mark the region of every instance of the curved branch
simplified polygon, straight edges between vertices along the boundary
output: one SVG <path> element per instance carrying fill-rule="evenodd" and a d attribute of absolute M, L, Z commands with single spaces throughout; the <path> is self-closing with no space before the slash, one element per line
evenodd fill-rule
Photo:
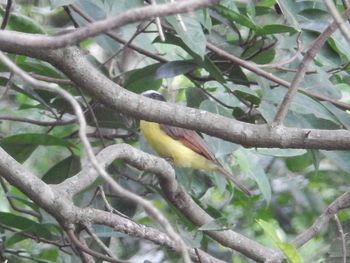
<path fill-rule="evenodd" d="M 292 243 L 294 245 L 297 247 L 301 247 L 302 246 L 316 235 L 323 229 L 339 210 L 350 207 L 350 191 L 345 193 L 339 197 L 328 206 L 326 210 L 322 213 L 308 229 L 296 237 Z"/>
<path fill-rule="evenodd" d="M 17 44 L 26 46 L 28 48 L 34 48 L 41 49 L 39 48 L 53 49 L 60 48 L 76 44 L 90 37 L 92 37 L 104 32 L 107 32 L 115 28 L 128 24 L 150 18 L 170 15 L 194 11 L 201 8 L 209 7 L 220 1 L 218 0 L 190 0 L 186 1 L 181 1 L 174 3 L 161 4 L 154 6 L 147 6 L 128 10 L 117 16 L 98 21 L 77 29 L 67 32 L 62 32 L 61 34 L 51 35 L 37 35 L 12 31 L 11 32 L 6 30 L 0 31 L 0 46 L 6 43 L 15 41 Z"/>
<path fill-rule="evenodd" d="M 153 228 L 142 225 L 115 214 L 91 208 L 84 208 L 76 207 L 66 193 L 56 185 L 49 186 L 40 179 L 28 171 L 10 156 L 0 147 L 0 174 L 13 185 L 18 188 L 37 204 L 56 218 L 64 227 L 71 222 L 75 222 L 85 224 L 90 222 L 94 224 L 104 224 L 112 227 L 119 231 L 129 235 L 149 240 L 161 246 L 169 248 L 177 252 L 181 252 L 181 248 L 177 244 L 165 234 Z M 224 263 L 224 262 L 211 256 L 202 250 L 196 249 L 197 254 L 194 249 L 189 249 L 189 253 L 192 259 L 197 262 Z M 202 261 L 197 258 L 200 254 Z"/>
<path fill-rule="evenodd" d="M 82 243 L 76 236 L 73 230 L 71 229 L 67 229 L 66 232 L 72 242 L 80 249 L 84 252 L 90 255 L 99 259 L 103 259 L 105 261 L 115 263 L 130 263 L 130 261 L 118 260 L 120 259 L 113 258 L 109 256 L 106 256 L 97 252 L 93 250 L 92 250 Z"/>
<path fill-rule="evenodd" d="M 174 171 L 170 164 L 163 159 L 143 152 L 127 144 L 110 145 L 97 155 L 98 160 L 102 166 L 106 167 L 115 159 L 122 160 L 139 169 L 150 172 L 155 173 L 159 178 L 163 192 L 170 202 L 174 205 L 191 221 L 197 226 L 201 226 L 215 219 L 210 216 L 199 206 L 191 198 L 178 183 L 175 178 Z M 211 237 L 223 245 L 238 251 L 247 256 L 260 262 L 273 259 L 280 259 L 281 255 L 278 251 L 264 246 L 238 233 L 230 230 L 224 231 L 204 231 Z M 97 179 L 97 173 L 92 169 L 87 167 L 75 176 L 67 179 L 56 187 L 65 193 L 64 195 L 72 196 L 87 187 Z"/>

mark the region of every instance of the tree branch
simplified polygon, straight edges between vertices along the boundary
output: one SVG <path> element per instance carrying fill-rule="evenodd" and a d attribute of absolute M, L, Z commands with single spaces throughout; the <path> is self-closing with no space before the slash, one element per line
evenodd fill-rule
<path fill-rule="evenodd" d="M 171 239 L 165 234 L 153 228 L 142 225 L 134 222 L 121 216 L 107 212 L 91 208 L 84 208 L 76 207 L 65 191 L 61 190 L 59 185 L 48 185 L 27 170 L 10 156 L 0 147 L 0 173 L 5 179 L 18 188 L 37 204 L 52 215 L 62 225 L 67 227 L 71 223 L 79 223 L 84 224 L 88 223 L 97 224 L 102 224 L 114 227 L 117 231 L 125 233 L 129 235 L 145 239 L 164 247 L 164 246 L 180 253 L 182 249 Z M 202 261 L 198 260 L 198 256 L 194 249 L 189 249 L 190 256 L 195 261 L 203 263 L 205 262 L 212 263 L 225 263 L 202 251 L 197 249 Z"/>
<path fill-rule="evenodd" d="M 276 76 L 269 72 L 265 71 L 258 66 L 254 64 L 247 61 L 241 59 L 210 43 L 207 43 L 207 48 L 211 50 L 220 56 L 225 58 L 239 65 L 256 74 L 274 82 L 280 85 L 285 87 L 290 88 L 291 83 L 288 82 Z M 350 105 L 336 100 L 328 97 L 324 95 L 302 88 L 297 89 L 310 96 L 323 101 L 328 101 L 342 108 L 350 110 Z"/>
<path fill-rule="evenodd" d="M 0 116 L 0 120 L 6 120 L 18 122 L 23 122 L 37 125 L 42 126 L 61 126 L 70 125 L 76 123 L 78 122 L 76 121 L 78 120 L 74 119 L 67 121 L 39 121 L 31 119 L 18 117 L 4 116 Z"/>
<path fill-rule="evenodd" d="M 112 145 L 102 150 L 97 156 L 98 160 L 102 166 L 107 167 L 114 159 L 122 160 L 135 167 L 142 170 L 154 173 L 158 176 L 163 191 L 170 202 L 174 205 L 191 221 L 197 226 L 201 226 L 213 220 L 202 208 L 198 206 L 176 181 L 174 171 L 170 164 L 161 158 L 150 155 L 134 148 L 127 144 L 119 144 L 117 145 Z M 224 246 L 234 249 L 251 258 L 262 262 L 268 260 L 280 259 L 281 255 L 278 251 L 264 246 L 238 233 L 231 230 L 225 231 L 204 231 L 210 236 Z M 97 179 L 97 173 L 92 169 L 88 167 L 72 177 L 67 179 L 56 187 L 71 197 L 78 192 L 82 191 Z"/>
<path fill-rule="evenodd" d="M 129 92 L 107 78 L 100 72 L 95 69 L 85 58 L 82 52 L 75 47 L 56 50 L 29 49 L 21 46 L 5 45 L 7 46 L 0 46 L 0 49 L 14 53 L 27 55 L 42 59 L 50 63 L 62 71 L 69 78 L 95 98 L 109 107 L 117 111 L 139 118 L 196 130 L 202 132 L 248 147 L 289 148 L 317 149 L 336 150 L 350 150 L 350 132 L 346 130 L 329 130 L 307 129 L 280 127 L 273 129 L 267 125 L 257 125 L 246 123 L 201 110 L 185 107 L 171 103 L 162 102 L 154 100 Z"/>
<path fill-rule="evenodd" d="M 350 207 L 350 191 L 345 193 L 338 198 L 330 204 L 327 208 L 315 221 L 308 229 L 299 235 L 293 240 L 292 244 L 296 246 L 296 247 L 300 247 L 302 246 L 316 235 L 323 229 L 339 210 Z"/>
<path fill-rule="evenodd" d="M 67 32 L 59 33 L 55 35 L 37 35 L 12 31 L 11 32 L 6 30 L 0 31 L 0 46 L 9 42 L 14 42 L 25 46 L 28 48 L 40 48 L 53 49 L 60 48 L 76 44 L 86 39 L 122 26 L 128 24 L 150 18 L 170 15 L 194 11 L 198 9 L 209 7 L 219 2 L 219 0 L 189 0 L 187 1 L 183 1 L 172 3 L 161 4 L 154 6 L 148 6 L 130 9 L 117 16 L 98 21 L 77 29 Z"/>

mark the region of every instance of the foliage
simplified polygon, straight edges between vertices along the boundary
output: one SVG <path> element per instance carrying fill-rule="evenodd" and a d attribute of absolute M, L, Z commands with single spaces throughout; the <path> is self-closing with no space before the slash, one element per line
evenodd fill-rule
<path fill-rule="evenodd" d="M 249 123 L 262 124 L 270 123 L 287 89 L 267 79 L 252 73 L 208 50 L 206 44 L 211 43 L 240 58 L 260 65 L 282 63 L 295 55 L 299 37 L 303 52 L 329 23 L 331 17 L 322 1 L 287 1 L 267 0 L 251 2 L 222 0 L 216 7 L 181 16 L 188 30 L 184 30 L 174 15 L 163 19 L 167 22 L 165 41 L 160 40 L 154 23 L 143 32 L 138 32 L 136 23 L 112 31 L 127 41 L 137 32 L 132 44 L 159 56 L 159 61 L 128 49 L 123 49 L 123 45 L 102 34 L 81 44 L 89 53 L 90 61 L 110 78 L 132 92 L 139 93 L 149 89 L 159 90 L 170 100 Z M 336 242 L 338 232 L 333 224 L 299 250 L 290 244 L 295 237 L 309 227 L 330 202 L 347 190 L 350 179 L 350 154 L 346 151 L 305 150 L 301 149 L 246 149 L 238 145 L 205 135 L 205 139 L 220 161 L 257 194 L 254 198 L 246 197 L 219 175 L 176 167 L 177 178 L 194 200 L 216 220 L 198 228 L 191 223 L 164 198 L 153 175 L 141 173 L 117 160 L 108 170 L 123 186 L 149 199 L 163 211 L 189 246 L 201 248 L 228 262 L 251 262 L 247 258 L 217 244 L 205 234 L 205 230 L 233 229 L 267 246 L 281 248 L 291 262 L 314 262 L 340 256 L 340 244 Z M 51 184 L 57 184 L 80 171 L 81 144 L 77 136 L 78 124 L 40 126 L 29 123 L 1 120 L 1 116 L 24 117 L 39 121 L 70 120 L 74 118 L 72 110 L 64 100 L 53 93 L 36 90 L 10 75 L 6 67 L 0 64 L 0 137 L 0 146 L 44 181 Z M 69 255 L 54 245 L 32 242 L 20 233 L 25 232 L 50 241 L 62 240 L 63 230 L 54 218 L 40 208 L 13 186 L 9 186 L 9 192 L 1 192 L 0 221 L 2 245 L 0 256 L 10 262 L 80 262 L 71 250 Z M 74 0 L 54 0 L 50 1 L 18 1 L 9 21 L 8 29 L 31 33 L 53 33 L 72 28 L 71 20 L 62 7 L 74 3 L 95 20 L 118 15 L 131 8 L 143 5 L 143 1 L 135 0 L 106 1 Z M 300 86 L 303 88 L 349 104 L 349 64 L 350 46 L 339 32 L 335 32 L 316 56 Z M 61 86 L 74 95 L 85 110 L 90 129 L 89 133 L 95 147 L 118 142 L 125 142 L 149 152 L 152 152 L 139 134 L 137 120 L 112 111 L 81 90 L 68 85 Z M 322 101 L 299 91 L 292 103 L 284 124 L 289 127 L 327 129 L 349 128 L 350 117 L 347 111 L 327 101 Z M 95 232 L 119 258 L 149 262 L 179 262 L 177 254 L 102 226 L 94 226 Z M 60 72 L 46 62 L 19 55 L 11 55 L 12 59 L 25 71 L 56 78 L 65 78 Z M 142 224 L 154 225 L 154 221 L 132 202 L 109 196 L 108 201 L 118 210 Z M 287 81 L 291 81 L 304 54 L 302 53 L 291 62 L 280 67 L 271 67 L 265 70 Z M 96 190 L 96 184 L 76 196 L 76 205 L 88 205 Z M 6 197 L 13 198 L 19 207 L 34 210 L 43 215 L 39 218 L 15 211 L 6 201 Z M 338 215 L 343 225 L 349 224 L 350 211 L 343 211 Z M 80 15 L 71 10 L 72 17 L 81 27 L 87 23 Z M 103 209 L 103 203 L 98 196 L 91 205 Z M 104 66 L 103 62 L 119 49 L 120 53 Z M 98 249 L 96 242 L 87 237 L 90 248 Z M 97 124 L 88 109 L 89 103 L 98 119 Z M 338 248 L 339 254 L 328 253 L 331 246 Z M 6 5 L 2 5 L 0 15 L 4 15 Z M 337 1 L 339 10 L 343 10 L 341 1 Z M 104 140 L 99 139 L 99 131 L 104 135 Z M 7 91 L 9 78 L 13 82 Z M 146 253 L 151 247 L 153 252 Z"/>

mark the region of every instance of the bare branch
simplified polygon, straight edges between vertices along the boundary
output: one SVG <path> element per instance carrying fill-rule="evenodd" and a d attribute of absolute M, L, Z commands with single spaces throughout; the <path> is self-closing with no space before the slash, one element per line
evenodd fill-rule
<path fill-rule="evenodd" d="M 339 210 L 350 207 L 350 192 L 346 192 L 330 204 L 327 208 L 314 222 L 308 229 L 299 235 L 293 240 L 292 244 L 296 246 L 296 247 L 300 247 L 310 240 L 311 239 L 316 235 L 323 229 Z"/>
<path fill-rule="evenodd" d="M 73 230 L 71 229 L 67 229 L 66 232 L 68 235 L 71 241 L 80 249 L 86 253 L 95 257 L 99 259 L 104 259 L 102 260 L 114 263 L 131 263 L 128 261 L 126 261 L 110 257 L 111 256 L 106 256 L 93 250 L 92 250 L 82 243 L 76 236 Z"/>
<path fill-rule="evenodd" d="M 288 90 L 279 106 L 276 114 L 273 121 L 274 126 L 282 124 L 283 120 L 284 120 L 293 99 L 298 89 L 298 87 L 304 76 L 308 66 L 316 55 L 318 51 L 324 44 L 330 36 L 337 28 L 337 22 L 332 22 L 317 38 L 309 49 L 301 62 L 297 72 L 294 77 Z M 350 9 L 348 9 L 343 13 L 343 16 L 346 20 L 350 15 Z"/>
<path fill-rule="evenodd" d="M 6 43 L 14 41 L 19 44 L 26 46 L 28 48 L 34 48 L 41 49 L 39 48 L 54 49 L 76 44 L 86 39 L 122 26 L 128 24 L 154 17 L 158 17 L 181 13 L 189 12 L 197 10 L 197 9 L 209 7 L 218 2 L 218 0 L 190 0 L 184 1 L 173 3 L 160 4 L 156 6 L 147 6 L 128 10 L 118 16 L 109 18 L 89 24 L 89 25 L 65 33 L 53 35 L 37 35 L 18 32 L 14 31 L 10 32 L 6 30 L 0 32 L 0 46 Z"/>
<path fill-rule="evenodd" d="M 27 209 L 20 207 L 18 207 L 14 201 L 10 195 L 9 197 L 9 191 L 7 186 L 4 180 L 0 176 L 0 183 L 2 188 L 6 195 L 6 197 L 10 205 L 14 210 L 18 212 L 27 214 L 35 217 L 40 219 L 42 217 L 41 214 L 35 211 Z"/>
<path fill-rule="evenodd" d="M 346 263 L 347 259 L 346 242 L 345 235 L 343 229 L 343 228 L 339 219 L 337 215 L 338 214 L 334 214 L 334 220 L 337 226 L 341 242 L 342 246 L 342 263 Z"/>
<path fill-rule="evenodd" d="M 338 11 L 332 0 L 324 0 L 325 3 L 328 9 L 336 23 L 338 27 L 347 41 L 350 43 L 350 31 L 347 24 Z"/>
<path fill-rule="evenodd" d="M 266 64 L 258 65 L 259 64 L 255 65 L 260 68 L 273 68 L 280 69 L 285 65 L 289 64 L 293 61 L 301 54 L 301 50 L 300 39 L 301 33 L 299 33 L 296 40 L 297 44 L 297 50 L 295 54 L 291 57 L 284 61 L 272 64 Z"/>
<path fill-rule="evenodd" d="M 8 23 L 10 16 L 12 4 L 12 0 L 7 0 L 7 3 L 5 11 L 5 15 L 3 16 L 3 20 L 1 25 L 0 28 L 2 30 L 4 30 L 6 27 Z"/>
<path fill-rule="evenodd" d="M 75 84 L 71 81 L 66 79 L 62 79 L 50 77 L 38 74 L 31 72 L 27 73 L 34 78 L 38 80 L 42 80 L 42 81 L 55 83 L 61 85 L 73 85 Z"/>
<path fill-rule="evenodd" d="M 12 121 L 29 123 L 41 126 L 61 126 L 70 125 L 76 123 L 77 121 L 78 120 L 74 119 L 67 121 L 39 121 L 26 118 L 17 117 L 5 116 L 0 116 L 0 120 L 5 120 Z"/>
<path fill-rule="evenodd" d="M 128 44 L 129 41 L 127 41 L 119 37 L 116 33 L 112 32 L 107 32 L 106 35 L 118 42 L 128 46 L 129 47 L 134 50 L 140 53 L 157 61 L 162 62 L 168 62 L 167 60 L 162 57 L 155 54 L 135 45 L 131 43 Z M 79 7 L 76 4 L 72 4 L 68 6 L 71 8 L 87 21 L 91 23 L 96 21 L 85 12 Z"/>
<path fill-rule="evenodd" d="M 290 88 L 290 83 L 276 76 L 271 73 L 265 71 L 254 64 L 241 59 L 210 43 L 207 43 L 207 48 L 218 54 L 218 55 L 223 57 L 247 69 L 252 72 L 256 73 L 256 74 L 274 82 L 280 85 L 285 87 Z M 324 101 L 328 101 L 342 108 L 350 110 L 350 105 L 333 99 L 318 93 L 302 88 L 298 88 L 299 91 L 303 91 L 306 94 L 317 99 Z"/>
<path fill-rule="evenodd" d="M 95 242 L 99 245 L 108 256 L 113 258 L 113 253 L 111 251 L 103 242 L 94 232 L 94 231 L 89 225 L 85 225 L 86 232 L 90 235 Z"/>
<path fill-rule="evenodd" d="M 40 206 L 55 217 L 63 225 L 69 224 L 69 222 L 74 222 L 84 224 L 88 223 L 97 224 L 104 224 L 113 227 L 118 231 L 125 233 L 129 235 L 145 239 L 161 246 L 166 247 L 181 253 L 181 248 L 171 239 L 165 234 L 153 228 L 136 223 L 124 217 L 100 210 L 89 208 L 80 208 L 75 206 L 65 192 L 60 189 L 60 185 L 52 185 L 52 188 L 46 184 L 36 176 L 27 171 L 22 165 L 17 162 L 0 147 L 0 173 L 5 179 L 18 188 L 30 198 L 36 202 Z M 202 262 L 215 263 L 223 263 L 223 262 L 198 249 Z M 194 249 L 190 249 L 189 252 L 194 261 L 199 261 Z"/>
<path fill-rule="evenodd" d="M 163 159 L 148 154 L 134 148 L 126 144 L 110 145 L 100 152 L 96 157 L 103 167 L 107 167 L 113 160 L 117 159 L 122 160 L 135 167 L 142 170 L 154 173 L 158 176 L 164 193 L 170 202 L 174 205 L 191 221 L 197 226 L 201 226 L 213 220 L 203 209 L 198 206 L 176 181 L 174 171 L 170 164 Z M 256 260 L 263 261 L 270 259 L 280 258 L 281 254 L 277 251 L 273 249 L 265 247 L 254 241 L 238 233 L 231 230 L 225 231 L 204 231 L 210 236 L 223 245 L 238 251 L 251 258 Z M 87 167 L 74 177 L 69 178 L 56 187 L 69 196 L 71 196 L 83 190 L 96 180 L 97 176 L 95 171 Z"/>

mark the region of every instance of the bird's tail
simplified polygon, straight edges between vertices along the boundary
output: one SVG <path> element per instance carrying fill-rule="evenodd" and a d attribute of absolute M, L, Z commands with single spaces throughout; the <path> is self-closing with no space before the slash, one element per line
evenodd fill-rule
<path fill-rule="evenodd" d="M 238 188 L 248 196 L 251 197 L 252 195 L 252 194 L 238 179 L 233 176 L 232 175 L 232 174 L 225 170 L 222 166 L 218 165 L 216 167 L 216 171 L 217 171 L 223 175 L 229 180 L 233 182 Z"/>

